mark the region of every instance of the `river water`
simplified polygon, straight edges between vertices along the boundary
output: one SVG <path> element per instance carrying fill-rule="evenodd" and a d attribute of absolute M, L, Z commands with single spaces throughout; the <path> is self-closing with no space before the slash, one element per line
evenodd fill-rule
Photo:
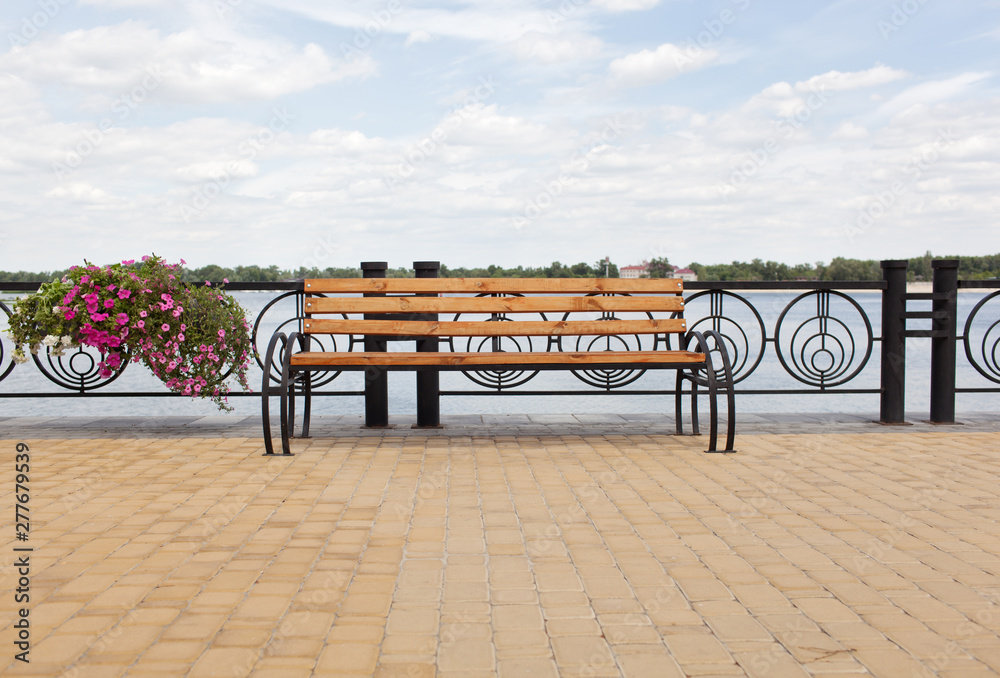
<path fill-rule="evenodd" d="M 859 366 L 868 344 L 864 318 L 850 302 L 833 295 L 830 314 L 844 322 L 851 332 L 831 322 L 827 347 L 816 353 L 818 338 L 807 340 L 817 329 L 815 297 L 808 297 L 787 311 L 777 341 L 767 341 L 758 367 L 738 387 L 746 389 L 809 388 L 784 370 L 774 348 L 779 345 L 793 372 L 797 370 L 793 356 L 805 355 L 797 372 L 807 378 L 809 370 L 825 370 L 843 354 L 845 358 L 844 376 Z M 442 414 L 513 413 L 645 413 L 673 411 L 670 396 L 643 395 L 614 397 L 596 396 L 444 397 L 441 403 Z M 191 416 L 219 413 L 211 402 L 181 398 L 0 398 L 0 416 L 146 416 L 152 414 Z M 809 394 L 803 395 L 737 395 L 737 409 L 744 412 L 813 412 L 870 413 L 879 411 L 878 394 Z M 930 339 L 907 339 L 906 411 L 923 414 L 929 406 Z M 756 360 L 762 335 L 753 312 L 734 297 L 726 297 L 724 312 L 742 326 L 750 351 L 741 345 L 737 362 L 747 358 L 744 371 Z M 37 393 L 62 391 L 45 377 L 33 363 L 18 366 L 0 384 L 0 393 Z M 759 312 L 767 337 L 774 337 L 777 319 L 798 293 L 748 292 L 741 295 Z M 391 415 L 412 415 L 415 411 L 415 374 L 402 372 L 389 374 L 389 406 Z M 97 392 L 162 391 L 163 387 L 140 365 L 132 364 L 119 379 Z M 571 372 L 542 372 L 523 387 L 536 390 L 587 389 Z M 994 297 L 977 316 L 971 334 L 979 347 L 983 334 L 989 331 L 988 351 L 999 329 L 989 327 L 1000 315 L 1000 297 Z M 276 303 L 261 319 L 259 344 L 262 352 L 273 329 L 295 312 L 291 298 Z M 842 388 L 870 389 L 879 387 L 879 342 L 875 341 L 867 365 Z M 362 397 L 316 398 L 315 414 L 362 414 Z M 1000 411 L 1000 394 L 957 394 L 957 412 Z M 880 292 L 851 292 L 850 296 L 867 316 L 874 336 L 880 336 Z M 997 387 L 973 370 L 960 344 L 957 369 L 959 387 Z M 672 389 L 673 371 L 650 371 L 630 386 L 636 389 Z M 271 293 L 233 292 L 253 320 L 275 294 Z M 968 314 L 986 294 L 965 291 L 959 295 L 959 335 L 963 331 Z M 345 372 L 323 390 L 363 390 L 363 374 Z M 460 373 L 441 373 L 441 387 L 446 390 L 482 389 Z M 238 415 L 258 415 L 261 403 L 254 397 L 232 397 L 230 401 Z M 708 313 L 708 297 L 689 302 L 687 314 L 689 325 Z M 250 383 L 258 391 L 262 373 L 254 364 Z M 909 310 L 930 310 L 930 302 L 910 302 Z M 9 365 L 10 343 L 4 336 L 5 357 L 0 370 Z M 911 321 L 910 328 L 929 328 L 930 320 Z M 6 329 L 6 316 L 0 313 L 0 329 Z M 728 333 L 741 334 L 730 324 Z M 464 340 L 456 349 L 465 350 Z M 805 344 L 806 354 L 797 352 Z"/>

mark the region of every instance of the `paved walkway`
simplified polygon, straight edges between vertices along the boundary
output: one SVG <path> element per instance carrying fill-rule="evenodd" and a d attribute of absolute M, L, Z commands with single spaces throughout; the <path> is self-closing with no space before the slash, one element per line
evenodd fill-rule
<path fill-rule="evenodd" d="M 415 429 L 413 416 L 391 416 L 389 432 L 395 436 L 439 437 L 444 436 L 623 434 L 627 435 L 672 434 L 674 429 L 673 417 L 656 414 L 591 414 L 581 415 L 559 414 L 511 415 L 443 415 L 441 429 Z M 0 438 L 32 437 L 37 438 L 146 437 L 261 437 L 261 418 L 226 415 L 181 417 L 151 415 L 147 417 L 0 417 Z M 799 433 L 882 433 L 895 428 L 878 425 L 878 413 L 862 414 L 800 413 L 782 414 L 740 413 L 737 430 L 742 435 L 766 433 L 784 434 Z M 926 422 L 927 414 L 914 412 L 907 415 L 906 422 L 899 430 L 917 432 L 948 430 L 1000 432 L 1000 413 L 964 413 L 958 416 L 956 425 L 937 426 Z M 382 437 L 388 432 L 384 429 L 365 429 L 361 415 L 314 416 L 311 433 L 317 436 L 365 436 Z M 271 426 L 277 432 L 277 420 Z"/>
<path fill-rule="evenodd" d="M 529 421 L 505 434 L 482 430 L 433 435 L 407 428 L 295 441 L 293 458 L 262 459 L 260 437 L 210 436 L 163 435 L 96 437 L 129 421 L 50 437 L 58 423 L 1 421 L 11 481 L 15 441 L 31 447 L 31 665 L 13 662 L 14 559 L 12 482 L 4 482 L 0 583 L 0 669 L 4 674 L 84 677 L 153 676 L 477 676 L 988 676 L 1000 673 L 1000 435 L 989 419 L 952 427 L 884 427 L 856 422 L 863 432 L 771 433 L 739 436 L 735 455 L 704 455 L 704 439 L 635 432 L 533 433 L 532 426 L 572 427 L 570 422 Z"/>

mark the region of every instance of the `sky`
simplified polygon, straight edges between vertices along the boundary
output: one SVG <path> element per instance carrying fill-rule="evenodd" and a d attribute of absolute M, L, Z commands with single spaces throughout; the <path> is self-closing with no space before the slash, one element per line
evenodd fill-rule
<path fill-rule="evenodd" d="M 676 265 L 762 259 L 790 263 L 828 262 L 834 257 L 892 259 L 923 255 L 978 255 L 1000 253 L 1000 95 L 1000 0 L 840 0 L 833 2 L 722 0 L 4 0 L 0 13 L 0 270 L 56 270 L 87 261 L 102 264 L 152 253 L 190 265 L 356 266 L 363 260 L 407 267 L 415 260 L 438 260 L 451 267 L 594 262 L 607 256 L 620 267 L 663 256 Z"/>

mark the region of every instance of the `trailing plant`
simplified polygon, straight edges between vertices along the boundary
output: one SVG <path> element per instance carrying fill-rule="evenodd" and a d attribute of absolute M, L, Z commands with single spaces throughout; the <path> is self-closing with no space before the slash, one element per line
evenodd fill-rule
<path fill-rule="evenodd" d="M 230 391 L 228 379 L 232 375 L 243 389 L 249 390 L 246 374 L 252 351 L 246 314 L 235 299 L 206 282 L 203 286 L 182 283 L 178 264 L 167 264 L 156 255 L 105 266 L 86 265 L 71 268 L 65 276 L 40 286 L 39 291 L 15 302 L 8 332 L 15 345 L 13 360 L 22 363 L 28 360 L 27 353 L 37 354 L 44 350 L 57 357 L 78 346 L 90 346 L 102 353 L 98 368 L 101 377 L 110 377 L 128 360 L 141 362 L 172 391 L 195 397 L 210 397 L 222 410 L 232 410 L 225 397 Z"/>

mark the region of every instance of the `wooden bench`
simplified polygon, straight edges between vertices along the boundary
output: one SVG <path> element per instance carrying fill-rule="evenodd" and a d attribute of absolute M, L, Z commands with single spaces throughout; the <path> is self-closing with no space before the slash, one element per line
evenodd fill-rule
<path fill-rule="evenodd" d="M 312 375 L 317 372 L 359 370 L 378 375 L 383 371 L 463 371 L 483 375 L 545 370 L 604 371 L 671 369 L 677 371 L 674 393 L 677 434 L 682 434 L 682 395 L 690 394 L 693 433 L 698 434 L 698 396 L 707 394 L 710 412 L 708 452 L 734 452 L 735 408 L 731 367 L 723 339 L 716 331 L 689 331 L 684 317 L 683 282 L 675 279 L 352 278 L 305 280 L 304 318 L 297 333 L 275 332 L 268 345 L 264 365 L 279 370 L 280 424 L 283 454 L 291 454 L 289 443 L 295 418 L 296 393 L 305 397 L 302 436 L 308 436 Z M 262 389 L 262 408 L 266 455 L 274 454 L 271 438 L 270 397 L 274 392 L 276 378 L 265 368 Z M 727 399 L 727 432 L 724 450 L 717 449 L 719 413 L 717 401 L 720 390 Z M 311 351 L 311 343 L 322 335 L 341 336 L 340 351 Z M 615 337 L 617 346 L 627 344 L 621 336 L 652 344 L 652 350 L 607 350 Z M 394 350 L 392 343 L 417 341 L 417 350 Z M 679 341 L 676 350 L 671 348 L 672 335 Z M 542 350 L 529 346 L 533 337 Z M 350 350 L 363 344 L 365 350 Z"/>

